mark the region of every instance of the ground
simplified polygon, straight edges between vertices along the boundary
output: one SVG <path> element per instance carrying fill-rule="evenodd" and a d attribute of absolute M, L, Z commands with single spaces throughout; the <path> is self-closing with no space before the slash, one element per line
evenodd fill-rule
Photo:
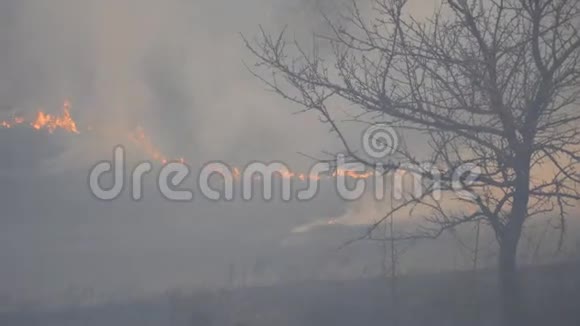
<path fill-rule="evenodd" d="M 0 314 L 0 325 L 23 326 L 44 325 L 85 325 L 129 326 L 133 325 L 258 326 L 294 326 L 390 325 L 498 325 L 495 273 L 489 270 L 476 273 L 466 272 L 408 276 L 398 277 L 396 294 L 393 299 L 390 280 L 380 279 L 355 280 L 346 282 L 314 281 L 274 286 L 215 291 L 176 292 L 159 297 L 132 302 L 73 308 L 47 312 L 13 311 Z M 526 325 L 544 325 L 575 326 L 580 325 L 580 262 L 554 265 L 522 268 L 521 275 L 528 321 Z"/>

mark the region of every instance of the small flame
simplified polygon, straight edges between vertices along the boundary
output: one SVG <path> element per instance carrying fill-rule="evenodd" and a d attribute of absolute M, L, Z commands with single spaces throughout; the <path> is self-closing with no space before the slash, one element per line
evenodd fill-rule
<path fill-rule="evenodd" d="M 72 118 L 70 112 L 70 104 L 68 101 L 64 103 L 62 116 L 53 116 L 40 111 L 37 114 L 36 120 L 31 123 L 32 127 L 37 130 L 46 129 L 49 133 L 53 133 L 57 129 L 61 129 L 65 130 L 69 132 L 78 134 L 79 132 L 77 128 L 76 123 Z"/>
<path fill-rule="evenodd" d="M 0 121 L 0 127 L 5 128 L 11 128 L 16 125 L 27 124 L 36 130 L 46 130 L 52 134 L 55 130 L 60 129 L 71 133 L 80 134 L 75 121 L 72 117 L 70 111 L 71 104 L 67 101 L 63 104 L 63 113 L 60 115 L 52 115 L 38 110 L 36 117 L 28 123 L 24 117 L 16 116 L 9 120 Z"/>
<path fill-rule="evenodd" d="M 153 143 L 142 127 L 138 126 L 133 132 L 129 134 L 129 138 L 142 149 L 143 152 L 153 160 L 159 162 L 163 164 L 168 164 L 169 160 L 166 155 L 161 152 Z M 185 160 L 181 158 L 179 162 L 185 163 Z"/>
<path fill-rule="evenodd" d="M 63 112 L 59 115 L 52 115 L 40 110 L 37 113 L 35 118 L 29 120 L 21 116 L 14 116 L 12 119 L 0 121 L 0 128 L 12 128 L 18 125 L 29 126 L 35 130 L 45 130 L 51 134 L 58 130 L 62 130 L 70 133 L 79 134 L 79 129 L 76 122 L 72 117 L 71 112 L 71 105 L 69 101 L 65 101 L 63 105 Z M 170 159 L 155 145 L 142 127 L 137 127 L 133 132 L 129 133 L 129 139 L 135 143 L 151 159 L 162 164 L 166 164 L 171 161 L 186 163 L 186 160 L 182 157 L 175 159 Z M 367 179 L 374 176 L 373 172 L 359 172 L 340 168 L 327 175 L 311 175 L 290 171 L 279 171 L 279 176 L 283 179 L 296 179 L 303 182 L 308 181 L 318 181 L 324 178 L 334 178 L 338 176 L 342 176 L 354 179 Z M 242 170 L 238 167 L 233 167 L 231 171 L 234 178 L 238 180 L 242 178 Z M 254 180 L 260 179 L 260 175 L 254 175 Z M 88 126 L 87 130 L 93 130 L 92 126 Z"/>
<path fill-rule="evenodd" d="M 323 179 L 331 179 L 340 176 L 356 180 L 361 179 L 368 179 L 373 177 L 376 175 L 371 171 L 362 172 L 338 168 L 334 172 L 325 175 L 309 174 L 301 173 L 290 171 L 278 171 L 276 175 L 283 179 L 295 179 L 302 182 L 311 181 L 319 181 Z M 157 147 L 153 143 L 150 137 L 148 136 L 143 128 L 139 126 L 128 136 L 132 141 L 140 147 L 143 152 L 154 161 L 159 162 L 164 165 L 171 161 L 178 162 L 185 164 L 186 162 L 185 158 L 170 159 Z M 233 166 L 229 171 L 235 180 L 241 180 L 243 176 L 242 168 Z M 252 176 L 252 180 L 260 180 L 261 177 L 258 173 Z M 228 171 L 218 171 L 226 174 Z"/>

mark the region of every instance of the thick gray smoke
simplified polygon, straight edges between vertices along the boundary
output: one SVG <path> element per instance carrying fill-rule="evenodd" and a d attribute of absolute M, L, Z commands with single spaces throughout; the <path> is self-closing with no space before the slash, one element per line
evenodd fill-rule
<path fill-rule="evenodd" d="M 240 33 L 250 37 L 258 31 L 258 23 L 275 32 L 287 24 L 296 38 L 309 40 L 312 32 L 323 33 L 328 31 L 319 15 L 319 10 L 335 18 L 342 2 L 315 0 L 253 0 L 243 1 L 211 0 L 86 0 L 21 0 L 0 2 L 0 120 L 13 114 L 33 114 L 39 107 L 56 114 L 65 99 L 71 100 L 73 115 L 82 132 L 78 135 L 37 133 L 29 129 L 0 129 L 0 276 L 0 293 L 21 297 L 55 298 L 73 288 L 93 288 L 100 293 L 159 291 L 178 286 L 223 286 L 228 280 L 228 265 L 247 270 L 265 260 L 284 272 L 284 263 L 300 265 L 319 263 L 353 233 L 313 234 L 291 232 L 311 225 L 322 226 L 327 218 L 340 218 L 351 228 L 380 216 L 380 208 L 355 205 L 354 223 L 348 216 L 354 210 L 330 189 L 322 189 L 315 200 L 301 203 L 257 202 L 214 203 L 200 199 L 184 205 L 166 201 L 151 188 L 142 202 L 133 202 L 126 196 L 114 202 L 101 202 L 91 196 L 87 184 L 88 169 L 99 160 L 109 159 L 116 144 L 128 146 L 132 162 L 148 158 L 128 141 L 127 134 L 140 125 L 169 157 L 185 157 L 194 167 L 215 159 L 240 165 L 256 160 L 281 160 L 301 171 L 313 163 L 296 152 L 316 154 L 323 150 L 341 148 L 314 114 L 291 115 L 299 109 L 267 91 L 245 68 L 243 62 L 254 62 L 243 44 Z M 430 11 L 424 0 L 415 0 L 412 9 Z"/>
<path fill-rule="evenodd" d="M 81 130 L 81 135 L 57 134 L 50 136 L 21 128 L 0 131 L 2 187 L 1 248 L 0 292 L 18 296 L 49 296 L 64 292 L 70 287 L 95 288 L 104 292 L 120 289 L 124 291 L 161 290 L 182 284 L 221 285 L 226 278 L 228 265 L 276 254 L 259 249 L 279 245 L 295 226 L 315 218 L 340 214 L 342 207 L 332 196 L 324 196 L 315 203 L 292 205 L 254 203 L 221 205 L 199 201 L 185 205 L 169 203 L 151 191 L 143 202 L 134 203 L 125 198 L 113 203 L 100 202 L 91 196 L 86 183 L 89 168 L 99 160 L 109 159 L 114 145 L 127 145 L 133 161 L 149 158 L 128 142 L 127 134 L 140 125 L 160 150 L 172 157 L 185 157 L 194 167 L 211 160 L 221 160 L 241 165 L 253 160 L 281 160 L 305 169 L 311 162 L 296 154 L 300 151 L 314 153 L 334 142 L 314 115 L 291 115 L 298 109 L 270 94 L 248 72 L 242 63 L 253 61 L 243 46 L 240 33 L 252 36 L 260 23 L 279 30 L 285 22 L 317 28 L 318 24 L 310 13 L 313 3 L 288 4 L 284 1 L 121 1 L 29 0 L 0 2 L 0 110 L 0 121 L 12 115 L 30 115 L 40 108 L 50 113 L 58 113 L 65 98 L 72 102 L 72 113 Z"/>

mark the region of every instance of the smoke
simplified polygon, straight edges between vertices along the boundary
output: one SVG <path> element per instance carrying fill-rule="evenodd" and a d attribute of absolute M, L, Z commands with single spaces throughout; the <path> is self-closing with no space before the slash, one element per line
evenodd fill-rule
<path fill-rule="evenodd" d="M 2 186 L 0 202 L 3 207 L 0 258 L 5 269 L 0 272 L 0 292 L 21 296 L 39 297 L 45 294 L 50 298 L 72 286 L 93 287 L 102 293 L 118 289 L 163 290 L 178 284 L 221 285 L 227 274 L 226 265 L 240 260 L 251 261 L 263 254 L 263 248 L 275 248 L 296 224 L 343 209 L 341 202 L 324 193 L 311 203 L 294 204 L 234 203 L 223 205 L 200 200 L 186 206 L 165 201 L 152 191 L 146 193 L 144 202 L 131 202 L 126 196 L 113 203 L 101 202 L 92 197 L 86 184 L 89 168 L 97 162 L 110 159 L 113 147 L 121 143 L 128 148 L 131 161 L 150 159 L 131 144 L 127 135 L 137 127 L 142 127 L 157 147 L 170 157 L 185 157 L 194 167 L 215 159 L 242 165 L 254 160 L 282 160 L 296 169 L 307 168 L 312 162 L 295 153 L 300 152 L 315 153 L 336 143 L 314 114 L 291 115 L 298 109 L 268 92 L 246 69 L 242 62 L 252 63 L 253 59 L 244 47 L 240 34 L 254 35 L 260 22 L 268 29 L 277 30 L 283 27 L 275 18 L 283 16 L 292 21 L 292 16 L 283 11 L 283 2 L 256 0 L 240 2 L 226 1 L 123 1 L 28 0 L 15 2 L 0 2 L 0 121 L 15 114 L 32 115 L 39 109 L 58 114 L 65 99 L 72 103 L 71 111 L 81 135 L 39 133 L 28 129 L 1 130 L 0 150 L 5 153 L 0 160 Z M 297 22 L 312 23 L 312 17 L 295 16 Z"/>
<path fill-rule="evenodd" d="M 50 298 L 72 286 L 93 287 L 100 291 L 160 291 L 179 285 L 222 286 L 226 280 L 230 263 L 251 263 L 267 257 L 276 257 L 293 231 L 304 231 L 296 242 L 308 245 L 308 231 L 337 219 L 348 227 L 365 224 L 382 213 L 385 203 L 373 204 L 367 200 L 349 205 L 340 200 L 333 191 L 324 188 L 312 202 L 291 203 L 237 202 L 224 204 L 204 201 L 198 197 L 194 203 L 180 204 L 165 201 L 150 190 L 142 202 L 131 202 L 126 195 L 116 202 L 101 202 L 92 197 L 86 184 L 89 168 L 98 161 L 109 160 L 114 146 L 120 144 L 130 149 L 131 162 L 149 158 L 137 148 L 131 147 L 127 135 L 137 127 L 142 127 L 157 147 L 170 157 L 183 157 L 194 166 L 218 159 L 241 167 L 251 161 L 283 161 L 294 169 L 304 171 L 313 163 L 296 152 L 316 154 L 324 150 L 341 149 L 335 138 L 314 114 L 291 114 L 301 109 L 264 90 L 264 86 L 247 71 L 243 63 L 251 64 L 254 60 L 244 47 L 240 33 L 252 38 L 261 23 L 266 30 L 277 31 L 289 24 L 293 37 L 309 42 L 312 32 L 323 33 L 328 31 L 318 12 L 323 11 L 332 18 L 339 18 L 338 9 L 349 1 L 298 0 L 294 1 L 272 0 L 229 1 L 223 0 L 124 0 L 24 0 L 0 2 L 0 115 L 31 114 L 41 107 L 50 113 L 59 112 L 66 98 L 72 103 L 71 111 L 81 135 L 56 134 L 52 136 L 30 130 L 0 130 L 0 178 L 0 205 L 3 211 L 0 221 L 0 284 L 0 293 L 37 297 L 45 294 Z M 424 1 L 412 1 L 413 8 L 427 8 Z M 332 238 L 330 247 L 336 248 L 343 241 Z M 318 251 L 314 245 L 307 250 L 313 255 Z"/>

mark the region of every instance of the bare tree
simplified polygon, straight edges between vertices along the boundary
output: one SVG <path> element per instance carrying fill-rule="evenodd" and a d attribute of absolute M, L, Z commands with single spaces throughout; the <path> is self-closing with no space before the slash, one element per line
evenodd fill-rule
<path fill-rule="evenodd" d="M 254 40 L 245 42 L 258 61 L 252 72 L 282 97 L 320 114 L 342 141 L 351 160 L 374 166 L 372 162 L 356 151 L 336 120 L 337 112 L 331 108 L 337 98 L 360 108 L 359 121 L 384 123 L 404 131 L 427 137 L 432 152 L 425 160 L 433 165 L 441 175 L 441 188 L 448 199 L 458 199 L 466 209 L 451 209 L 431 196 L 436 187 L 428 185 L 421 197 L 414 197 L 395 207 L 372 227 L 377 227 L 395 212 L 411 207 L 421 206 L 430 210 L 425 222 L 416 232 L 402 235 L 396 239 L 435 238 L 445 231 L 464 223 L 483 221 L 494 230 L 499 246 L 499 277 L 504 315 L 511 326 L 521 316 L 516 263 L 516 253 L 523 226 L 532 216 L 558 212 L 561 231 L 565 231 L 566 210 L 580 198 L 576 186 L 580 180 L 576 170 L 580 153 L 579 114 L 577 108 L 580 85 L 580 2 L 573 0 L 447 0 L 429 20 L 418 20 L 406 14 L 406 0 L 374 0 L 370 15 L 364 15 L 356 1 L 343 21 L 328 21 L 333 31 L 330 35 L 315 36 L 314 48 L 308 50 L 296 41 L 288 43 L 284 32 L 272 36 L 264 31 Z M 473 183 L 460 182 L 465 189 L 477 195 L 468 199 L 453 193 L 453 172 L 466 163 L 477 166 L 481 173 Z M 397 153 L 398 160 L 385 163 L 386 168 L 397 169 L 404 163 L 420 164 L 416 154 L 404 146 Z M 433 170 L 415 169 L 415 173 L 434 178 Z M 332 55 L 320 55 L 321 48 L 331 49 Z"/>
<path fill-rule="evenodd" d="M 398 271 L 399 253 L 395 233 L 395 222 L 394 220 L 395 216 L 393 213 L 388 220 L 384 220 L 382 224 L 383 228 L 382 233 L 383 237 L 373 238 L 380 241 L 382 246 L 382 251 L 381 276 L 385 278 L 389 281 L 389 287 L 391 302 L 391 319 L 390 321 L 392 325 L 398 325 Z M 391 211 L 393 208 L 393 204 L 391 201 Z"/>

